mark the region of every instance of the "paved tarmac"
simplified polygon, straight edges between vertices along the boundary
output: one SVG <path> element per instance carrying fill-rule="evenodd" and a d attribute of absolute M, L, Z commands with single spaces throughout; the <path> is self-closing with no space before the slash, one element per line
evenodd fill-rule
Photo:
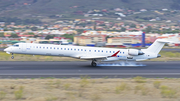
<path fill-rule="evenodd" d="M 163 48 L 162 51 L 175 52 L 180 52 L 180 48 Z"/>
<path fill-rule="evenodd" d="M 65 78 L 78 78 L 82 76 L 88 76 L 94 78 L 106 78 L 104 77 L 113 78 L 129 78 L 139 76 L 154 78 L 163 78 L 167 77 L 170 78 L 174 77 L 176 78 L 180 78 L 180 63 L 179 61 L 175 62 L 135 62 L 137 63 L 131 62 L 117 64 L 107 63 L 103 64 L 99 64 L 99 66 L 95 67 L 91 67 L 90 65 L 91 61 L 87 61 L 81 62 L 76 61 L 74 62 L 0 62 L 0 78 L 44 78 L 48 77 Z"/>

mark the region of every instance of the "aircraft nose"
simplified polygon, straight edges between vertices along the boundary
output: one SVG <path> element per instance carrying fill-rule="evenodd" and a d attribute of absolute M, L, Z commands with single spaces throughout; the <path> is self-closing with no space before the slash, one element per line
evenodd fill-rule
<path fill-rule="evenodd" d="M 4 51 L 7 52 L 11 50 L 9 48 L 5 48 Z"/>

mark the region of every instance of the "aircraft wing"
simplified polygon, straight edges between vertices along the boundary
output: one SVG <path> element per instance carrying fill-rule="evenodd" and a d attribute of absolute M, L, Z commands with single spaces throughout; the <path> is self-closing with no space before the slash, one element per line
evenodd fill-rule
<path fill-rule="evenodd" d="M 96 59 L 105 59 L 111 57 L 117 57 L 117 54 L 121 51 L 117 51 L 116 53 L 110 56 L 79 56 L 80 59 L 85 59 L 89 60 Z"/>
<path fill-rule="evenodd" d="M 108 57 L 106 56 L 83 56 L 79 58 L 82 59 L 91 59 L 89 60 L 94 59 L 106 59 Z"/>

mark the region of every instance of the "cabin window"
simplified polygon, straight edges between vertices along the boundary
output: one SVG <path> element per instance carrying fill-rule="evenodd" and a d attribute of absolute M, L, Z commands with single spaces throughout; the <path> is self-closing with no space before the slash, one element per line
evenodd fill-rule
<path fill-rule="evenodd" d="M 96 52 L 96 50 L 93 51 Z"/>
<path fill-rule="evenodd" d="M 108 53 L 108 51 L 105 52 Z"/>
<path fill-rule="evenodd" d="M 69 48 L 68 49 L 69 51 Z"/>
<path fill-rule="evenodd" d="M 85 51 L 86 51 L 86 50 L 85 49 Z"/>
<path fill-rule="evenodd" d="M 80 50 L 83 51 L 83 49 Z"/>
<path fill-rule="evenodd" d="M 66 48 L 63 49 L 66 50 Z"/>
<path fill-rule="evenodd" d="M 77 50 L 75 49 L 74 49 L 75 51 Z"/>
<path fill-rule="evenodd" d="M 71 49 L 72 51 L 72 48 Z"/>
<path fill-rule="evenodd" d="M 48 50 L 48 47 L 47 48 Z"/>
<path fill-rule="evenodd" d="M 38 48 L 38 47 L 39 46 L 35 47 Z"/>
<path fill-rule="evenodd" d="M 45 47 L 42 48 L 45 49 Z"/>
<path fill-rule="evenodd" d="M 19 45 L 15 44 L 17 45 L 12 45 L 15 47 L 19 47 Z"/>
<path fill-rule="evenodd" d="M 79 49 L 78 50 L 79 52 Z"/>
<path fill-rule="evenodd" d="M 111 51 L 110 52 L 111 54 Z"/>
<path fill-rule="evenodd" d="M 60 49 L 58 48 L 57 48 L 58 50 Z"/>
<path fill-rule="evenodd" d="M 91 52 L 91 50 L 88 51 Z"/>
<path fill-rule="evenodd" d="M 103 53 L 103 50 L 102 51 Z"/>
<path fill-rule="evenodd" d="M 41 47 L 40 46 L 40 48 L 41 48 Z"/>
<path fill-rule="evenodd" d="M 123 53 L 124 55 L 124 52 Z"/>
<path fill-rule="evenodd" d="M 35 46 L 32 47 L 35 48 Z"/>
<path fill-rule="evenodd" d="M 61 49 L 62 51 L 62 48 Z"/>
<path fill-rule="evenodd" d="M 121 55 L 121 52 L 120 53 Z"/>
<path fill-rule="evenodd" d="M 55 50 L 55 47 L 54 48 Z"/>

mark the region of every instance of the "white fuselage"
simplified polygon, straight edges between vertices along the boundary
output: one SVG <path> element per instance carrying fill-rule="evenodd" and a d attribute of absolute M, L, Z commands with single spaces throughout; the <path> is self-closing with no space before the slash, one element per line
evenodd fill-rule
<path fill-rule="evenodd" d="M 40 55 L 57 56 L 61 56 L 77 58 L 82 59 L 87 59 L 91 60 L 95 59 L 99 61 L 109 61 L 126 60 L 144 60 L 148 59 L 157 58 L 157 54 L 150 52 L 145 49 L 143 49 L 140 51 L 144 53 L 140 55 L 130 55 L 129 52 L 130 52 L 129 49 L 125 49 L 109 48 L 92 47 L 78 46 L 60 45 L 44 44 L 26 43 L 18 43 L 14 45 L 9 47 L 4 50 L 5 51 L 9 53 L 22 54 Z M 117 55 L 112 57 L 112 55 L 116 53 L 117 52 L 118 52 Z"/>

